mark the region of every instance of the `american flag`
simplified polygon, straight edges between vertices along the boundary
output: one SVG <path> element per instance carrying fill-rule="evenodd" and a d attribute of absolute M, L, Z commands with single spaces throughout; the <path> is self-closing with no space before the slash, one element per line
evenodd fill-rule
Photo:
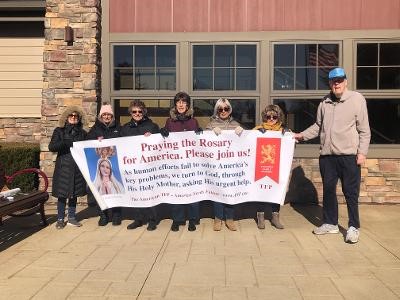
<path fill-rule="evenodd" d="M 322 44 L 318 45 L 318 53 L 312 50 L 308 52 L 308 65 L 310 66 L 327 67 L 333 67 L 338 66 L 338 46 L 335 44 Z M 311 48 L 306 48 L 309 49 Z"/>

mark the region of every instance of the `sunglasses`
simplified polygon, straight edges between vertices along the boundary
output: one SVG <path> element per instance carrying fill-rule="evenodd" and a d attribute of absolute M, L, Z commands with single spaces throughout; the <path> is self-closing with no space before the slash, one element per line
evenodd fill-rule
<path fill-rule="evenodd" d="M 230 111 L 230 108 L 229 107 L 225 107 L 223 108 L 219 108 L 218 111 L 220 113 L 225 112 L 223 111 L 228 112 Z"/>
<path fill-rule="evenodd" d="M 143 113 L 142 110 L 133 110 L 132 109 L 131 114 L 142 114 Z"/>
<path fill-rule="evenodd" d="M 278 118 L 278 116 L 272 115 L 268 115 L 264 118 L 266 118 L 266 120 L 277 120 Z"/>
<path fill-rule="evenodd" d="M 73 118 L 79 118 L 79 115 L 74 113 L 70 114 L 69 113 L 68 117 Z"/>
<path fill-rule="evenodd" d="M 333 84 L 345 82 L 343 81 L 346 79 L 342 78 L 333 78 L 335 79 L 331 79 L 331 81 Z"/>

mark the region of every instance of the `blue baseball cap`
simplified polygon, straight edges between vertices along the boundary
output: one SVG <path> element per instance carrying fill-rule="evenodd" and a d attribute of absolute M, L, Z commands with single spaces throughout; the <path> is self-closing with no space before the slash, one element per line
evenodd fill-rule
<path fill-rule="evenodd" d="M 346 78 L 346 74 L 343 68 L 335 68 L 331 70 L 328 75 L 329 80 L 332 80 L 337 78 L 341 78 L 345 79 Z"/>

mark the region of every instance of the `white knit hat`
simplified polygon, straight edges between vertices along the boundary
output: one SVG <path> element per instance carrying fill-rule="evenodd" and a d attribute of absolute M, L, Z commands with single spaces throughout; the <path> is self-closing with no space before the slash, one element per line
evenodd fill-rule
<path fill-rule="evenodd" d="M 103 104 L 100 110 L 98 117 L 101 118 L 101 116 L 105 113 L 111 114 L 113 117 L 114 115 L 112 108 L 110 104 Z"/>

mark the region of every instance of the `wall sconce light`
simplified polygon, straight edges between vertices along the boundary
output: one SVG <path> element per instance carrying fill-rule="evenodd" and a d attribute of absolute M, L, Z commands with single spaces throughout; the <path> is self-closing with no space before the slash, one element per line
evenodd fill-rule
<path fill-rule="evenodd" d="M 72 45 L 72 44 L 74 40 L 74 35 L 73 28 L 69 26 L 65 26 L 65 30 L 64 41 L 67 42 L 68 45 Z"/>

